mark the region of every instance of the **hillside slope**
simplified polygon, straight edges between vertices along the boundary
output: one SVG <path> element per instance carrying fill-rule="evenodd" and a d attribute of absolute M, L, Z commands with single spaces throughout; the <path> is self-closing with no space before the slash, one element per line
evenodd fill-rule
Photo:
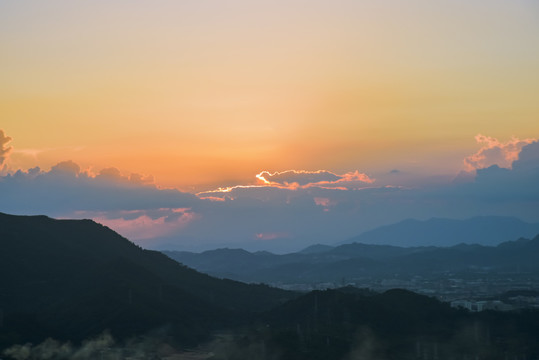
<path fill-rule="evenodd" d="M 0 344 L 30 341 L 47 336 L 70 339 L 81 339 L 109 328 L 117 337 L 138 334 L 163 326 L 170 327 L 184 342 L 193 343 L 213 329 L 251 312 L 266 310 L 296 295 L 291 293 L 261 285 L 249 285 L 229 280 L 216 279 L 179 264 L 159 252 L 144 250 L 108 228 L 89 220 L 56 220 L 41 216 L 17 216 L 0 214 L 0 307 L 3 313 L 3 325 L 0 329 Z"/>

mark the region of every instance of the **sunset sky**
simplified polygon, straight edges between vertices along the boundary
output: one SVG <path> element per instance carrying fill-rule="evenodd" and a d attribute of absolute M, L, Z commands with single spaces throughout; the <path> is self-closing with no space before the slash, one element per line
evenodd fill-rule
<path fill-rule="evenodd" d="M 507 202 L 489 206 L 468 199 L 471 188 L 461 190 L 467 204 L 438 201 L 435 209 L 416 199 L 427 196 L 447 199 L 455 187 L 478 185 L 479 179 L 486 179 L 493 164 L 513 175 L 513 165 L 524 147 L 528 164 L 534 159 L 539 136 L 539 3 L 534 0 L 0 1 L 0 212 L 45 213 L 61 217 L 93 217 L 142 243 L 154 239 L 191 246 L 192 243 L 239 244 L 278 239 L 306 244 L 315 234 L 321 234 L 316 240 L 330 242 L 353 236 L 370 227 L 414 216 L 426 219 L 430 215 L 456 217 L 491 214 L 517 216 L 528 221 L 539 221 L 537 190 L 528 196 L 507 195 Z M 64 197 L 22 199 L 18 194 L 29 194 L 30 180 L 69 172 L 75 180 L 72 194 L 94 194 L 110 181 L 129 192 L 124 200 L 144 193 L 140 200 L 101 207 L 79 198 L 70 205 L 64 202 L 66 187 L 40 180 L 41 192 L 64 191 Z M 422 191 L 421 195 L 386 195 L 388 191 Z M 241 232 L 236 229 L 246 221 L 245 214 L 257 216 Z M 356 198 L 358 206 L 334 210 Z M 396 212 L 384 212 L 383 205 L 401 204 L 391 208 Z M 314 220 L 325 232 L 310 228 Z M 414 211 L 405 210 L 414 198 Z"/>

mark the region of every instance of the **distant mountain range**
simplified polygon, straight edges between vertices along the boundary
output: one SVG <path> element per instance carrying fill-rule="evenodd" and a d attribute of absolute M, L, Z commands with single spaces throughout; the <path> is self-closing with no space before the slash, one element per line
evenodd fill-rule
<path fill-rule="evenodd" d="M 314 246 L 297 253 L 278 255 L 265 252 L 252 253 L 239 249 L 220 249 L 198 253 L 168 251 L 163 253 L 179 262 L 203 272 L 222 278 L 229 278 L 249 282 L 286 283 L 304 283 L 330 281 L 339 282 L 342 278 L 346 279 L 368 277 L 391 278 L 396 273 L 411 276 L 415 275 L 428 276 L 450 272 L 464 272 L 480 268 L 493 272 L 539 272 L 539 235 L 532 240 L 522 238 L 518 240 L 505 242 L 495 246 L 461 244 L 450 247 L 403 247 L 355 243 L 341 245 L 336 247 Z"/>
<path fill-rule="evenodd" d="M 539 233 L 539 223 L 528 223 L 513 217 L 487 216 L 481 216 L 463 220 L 439 218 L 433 218 L 424 221 L 409 219 L 393 224 L 379 227 L 337 244 L 352 243 L 356 242 L 367 244 L 389 245 L 405 247 L 424 246 L 452 246 L 461 243 L 487 245 L 493 246 L 505 241 L 514 240 L 522 237 L 531 238 Z"/>

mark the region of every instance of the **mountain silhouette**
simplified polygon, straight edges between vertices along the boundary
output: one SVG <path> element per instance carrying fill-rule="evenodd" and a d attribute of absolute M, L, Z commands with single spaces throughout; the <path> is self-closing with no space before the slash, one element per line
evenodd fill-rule
<path fill-rule="evenodd" d="M 418 247 L 404 247 L 355 243 L 326 248 L 322 251 L 303 252 L 280 255 L 268 253 L 252 253 L 239 249 L 220 249 L 197 253 L 168 251 L 164 253 L 181 263 L 217 277 L 234 279 L 247 282 L 288 283 L 341 282 L 343 278 L 354 278 L 366 276 L 383 279 L 390 278 L 396 273 L 421 276 L 445 273 L 449 271 L 467 271 L 479 268 L 487 269 L 492 272 L 519 273 L 523 271 L 531 273 L 539 273 L 539 235 L 531 240 L 522 238 L 514 241 L 507 241 L 495 246 L 487 246 L 475 244 L 460 244 L 449 247 L 424 246 Z"/>
<path fill-rule="evenodd" d="M 517 239 L 521 237 L 530 238 L 539 233 L 539 223 L 528 223 L 513 217 L 489 216 L 480 216 L 464 220 L 433 218 L 424 221 L 409 219 L 393 224 L 379 227 L 342 242 L 340 244 L 357 242 L 367 244 L 389 245 L 405 247 L 422 246 L 452 246 L 460 243 L 490 245 L 496 245 L 502 242 Z"/>
<path fill-rule="evenodd" d="M 262 285 L 251 285 L 213 278 L 182 265 L 160 253 L 142 249 L 108 228 L 89 220 L 56 220 L 43 216 L 14 216 L 0 213 L 0 349 L 16 344 L 40 343 L 48 337 L 76 343 L 107 330 L 118 340 L 149 334 L 159 341 L 172 338 L 187 347 L 212 339 L 211 360 L 262 359 L 335 360 L 361 358 L 425 359 L 480 358 L 496 359 L 513 358 L 534 358 L 538 357 L 539 311 L 505 313 L 491 312 L 475 313 L 454 309 L 432 298 L 397 289 L 381 293 L 349 287 L 333 290 L 310 292 L 302 296 Z M 256 253 L 227 249 L 208 252 L 214 262 L 223 254 L 231 259 L 230 263 L 244 259 L 261 259 L 259 271 L 319 275 L 334 268 L 349 271 L 363 267 L 371 271 L 381 265 L 415 263 L 420 268 L 430 265 L 419 260 L 427 258 L 452 258 L 444 252 L 457 253 L 471 261 L 498 262 L 504 266 L 516 259 L 532 267 L 539 251 L 539 236 L 531 240 L 521 239 L 494 247 L 459 245 L 449 248 L 402 248 L 387 246 L 353 244 L 320 253 L 276 255 L 265 252 Z M 17 359 L 29 358 L 20 346 Z M 224 331 L 224 335 L 210 337 L 216 331 Z M 38 359 L 54 359 L 45 354 Z"/>
<path fill-rule="evenodd" d="M 143 333 L 159 327 L 168 327 L 184 343 L 195 343 L 215 328 L 244 317 L 249 313 L 266 310 L 295 296 L 295 294 L 261 285 L 249 285 L 234 281 L 216 279 L 179 264 L 161 253 L 142 249 L 108 228 L 90 220 L 56 220 L 43 216 L 15 216 L 0 213 L 0 309 L 3 317 L 0 332 L 0 345 L 37 340 L 51 336 L 61 339 L 80 340 L 107 329 L 119 337 Z"/>
<path fill-rule="evenodd" d="M 442 360 L 457 359 L 486 359 L 501 360 L 521 356 L 531 359 L 539 356 L 539 345 L 537 341 L 539 311 L 505 313 L 492 311 L 476 313 L 454 308 L 433 298 L 400 289 L 392 289 L 380 294 L 366 290 L 346 287 L 338 289 L 311 292 L 290 301 L 262 315 L 263 325 L 238 339 L 235 348 L 224 356 L 216 355 L 215 360 L 252 358 L 257 359 L 332 360 L 355 359 L 404 359 L 417 360 L 438 359 Z"/>

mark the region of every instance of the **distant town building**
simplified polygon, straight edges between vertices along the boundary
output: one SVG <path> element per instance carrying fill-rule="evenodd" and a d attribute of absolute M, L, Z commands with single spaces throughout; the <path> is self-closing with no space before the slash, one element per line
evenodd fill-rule
<path fill-rule="evenodd" d="M 462 308 L 466 309 L 470 311 L 477 312 L 487 310 L 504 311 L 508 311 L 514 309 L 511 305 L 504 303 L 499 300 L 483 300 L 479 301 L 462 299 L 458 300 L 451 301 L 451 307 L 456 308 Z"/>

